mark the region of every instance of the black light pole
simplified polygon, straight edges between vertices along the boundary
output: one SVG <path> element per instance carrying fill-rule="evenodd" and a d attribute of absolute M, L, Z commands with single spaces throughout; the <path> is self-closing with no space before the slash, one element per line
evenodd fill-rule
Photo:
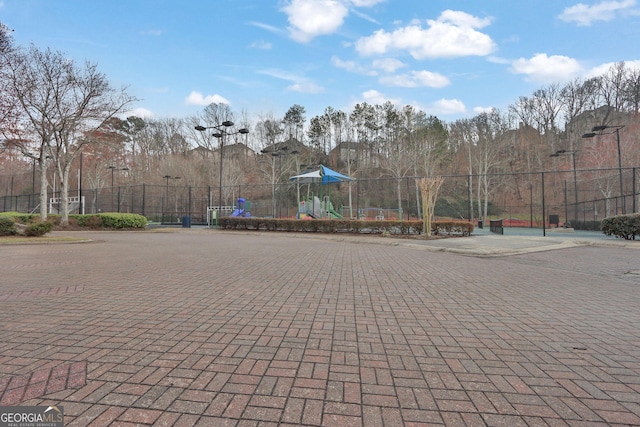
<path fill-rule="evenodd" d="M 124 171 L 128 171 L 129 169 L 128 167 L 118 168 L 113 165 L 107 166 L 108 167 L 106 168 L 111 170 L 111 211 L 114 212 L 114 208 L 113 210 L 114 204 L 113 198 L 114 186 L 114 172 L 115 170 Z"/>
<path fill-rule="evenodd" d="M 223 159 L 224 137 L 237 134 L 248 134 L 249 130 L 245 128 L 241 128 L 235 132 L 229 132 L 225 130 L 235 125 L 232 121 L 224 121 L 218 126 L 211 126 L 207 127 L 199 125 L 195 126 L 196 131 L 204 132 L 209 129 L 214 129 L 219 131 L 211 135 L 220 140 L 220 145 L 219 149 L 220 153 L 219 174 L 219 192 L 218 209 L 217 220 L 221 216 L 222 208 L 222 187 L 223 181 L 222 177 L 223 169 Z"/>
<path fill-rule="evenodd" d="M 111 196 L 111 202 L 110 209 L 112 213 L 115 210 L 113 209 L 114 203 L 113 197 L 114 179 L 114 171 L 116 168 L 115 166 L 111 165 L 106 168 L 111 170 L 111 186 L 110 190 Z"/>
<path fill-rule="evenodd" d="M 84 213 L 84 205 L 82 197 L 82 178 L 83 158 L 83 154 L 84 153 L 80 152 L 79 167 L 78 191 L 79 210 L 79 214 L 83 215 Z"/>
<path fill-rule="evenodd" d="M 36 162 L 36 157 L 32 155 L 32 192 L 31 192 L 33 195 L 35 200 L 37 200 L 37 194 L 35 188 Z M 32 210 L 31 197 L 29 199 L 29 212 L 30 214 Z"/>
<path fill-rule="evenodd" d="M 624 125 L 602 125 L 598 126 L 594 126 L 591 132 L 583 134 L 582 138 L 591 138 L 597 135 L 602 135 L 616 133 L 617 141 L 618 164 L 619 178 L 620 196 L 622 200 L 622 215 L 626 214 L 626 203 L 624 194 L 623 181 L 622 160 L 620 138 L 620 129 L 624 128 Z M 613 129 L 613 132 L 603 132 L 608 129 Z"/>
<path fill-rule="evenodd" d="M 272 157 L 278 157 L 278 184 L 280 184 L 280 180 L 282 177 L 282 158 L 291 155 L 296 155 L 296 166 L 297 174 L 299 174 L 299 168 L 297 165 L 297 156 L 300 152 L 297 150 L 292 150 L 290 153 L 287 146 L 283 146 L 277 151 L 271 153 Z M 280 200 L 277 204 L 278 217 L 282 217 L 282 200 Z M 299 182 L 297 182 L 297 203 L 301 202 L 300 201 Z M 281 190 L 279 191 L 280 195 L 279 199 L 282 199 Z M 296 212 L 300 208 L 296 208 Z"/>
<path fill-rule="evenodd" d="M 282 174 L 282 158 L 287 153 L 278 151 L 279 152 L 272 152 L 271 154 L 272 158 L 277 158 L 278 162 L 278 181 L 277 179 L 278 185 Z M 274 217 L 277 211 L 277 218 L 281 217 L 281 204 L 278 199 L 274 197 L 275 202 Z M 278 191 L 279 197 L 280 199 L 280 191 Z M 283 150 L 288 148 L 284 147 Z"/>
<path fill-rule="evenodd" d="M 111 165 L 106 168 L 111 170 L 111 188 L 113 188 L 114 184 L 114 171 L 116 168 L 115 166 Z"/>
<path fill-rule="evenodd" d="M 177 180 L 181 178 L 178 176 L 165 175 L 163 178 L 166 180 L 166 190 L 165 201 L 166 199 L 165 205 L 168 209 L 168 205 L 169 199 L 168 201 L 169 195 L 169 180 Z"/>
<path fill-rule="evenodd" d="M 573 182 L 574 186 L 574 222 L 577 222 L 578 218 L 578 193 L 577 180 L 576 159 L 576 155 L 577 151 L 567 151 L 561 149 L 550 155 L 550 157 L 558 157 L 564 155 L 570 154 L 572 157 Z M 565 184 L 565 202 L 566 200 L 566 182 Z M 565 212 L 565 223 L 566 221 L 567 215 Z"/>

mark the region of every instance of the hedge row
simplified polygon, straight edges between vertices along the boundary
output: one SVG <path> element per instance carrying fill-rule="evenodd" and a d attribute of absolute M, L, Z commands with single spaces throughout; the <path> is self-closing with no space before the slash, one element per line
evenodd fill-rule
<path fill-rule="evenodd" d="M 423 234 L 423 222 L 418 220 L 405 221 L 385 220 L 378 221 L 329 219 L 317 220 L 313 219 L 307 220 L 260 218 L 224 217 L 219 220 L 220 228 L 230 230 L 255 230 L 301 232 L 344 233 L 369 234 L 414 235 Z M 431 225 L 431 232 L 435 235 L 458 235 L 467 236 L 471 234 L 474 228 L 472 222 L 460 221 L 433 221 Z"/>
<path fill-rule="evenodd" d="M 60 226 L 61 219 L 60 215 L 48 215 L 47 221 L 40 221 L 40 216 L 37 214 L 27 214 L 16 212 L 5 212 L 0 214 L 0 235 L 22 234 L 29 235 L 43 235 L 55 228 Z M 138 229 L 145 228 L 147 224 L 147 219 L 143 216 L 135 214 L 121 213 L 103 213 L 99 214 L 89 214 L 85 215 L 69 214 L 69 228 L 106 229 Z M 19 231 L 17 225 L 21 225 L 24 232 Z"/>
<path fill-rule="evenodd" d="M 640 236 L 640 213 L 633 213 L 635 214 L 622 215 L 606 218 L 601 221 L 601 230 L 607 235 L 611 236 L 611 235 L 628 240 L 635 240 L 635 236 Z"/>

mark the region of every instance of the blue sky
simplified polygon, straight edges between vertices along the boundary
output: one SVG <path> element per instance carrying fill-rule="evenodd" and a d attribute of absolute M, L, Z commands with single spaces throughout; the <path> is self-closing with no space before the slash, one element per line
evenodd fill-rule
<path fill-rule="evenodd" d="M 488 107 L 503 108 L 542 87 L 604 72 L 612 62 L 624 61 L 632 67 L 640 66 L 640 5 L 637 0 L 588 1 L 557 0 L 195 0 L 0 0 L 0 20 L 14 30 L 14 39 L 17 45 L 56 49 L 79 61 L 94 61 L 115 87 L 127 86 L 129 93 L 142 100 L 134 106 L 136 115 L 158 118 L 188 116 L 199 112 L 211 102 L 226 102 L 237 115 L 244 111 L 255 120 L 268 116 L 282 117 L 293 104 L 305 106 L 307 119 L 322 113 L 328 106 L 348 112 L 357 102 L 411 104 L 446 121 L 471 116 Z"/>

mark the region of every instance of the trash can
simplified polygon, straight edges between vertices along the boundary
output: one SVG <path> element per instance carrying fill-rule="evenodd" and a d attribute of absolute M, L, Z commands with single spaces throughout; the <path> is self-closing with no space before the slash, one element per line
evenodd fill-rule
<path fill-rule="evenodd" d="M 182 227 L 185 228 L 190 228 L 191 226 L 190 216 L 187 215 L 182 217 Z"/>
<path fill-rule="evenodd" d="M 484 221 L 482 220 L 478 220 L 478 227 L 479 229 L 483 229 Z"/>

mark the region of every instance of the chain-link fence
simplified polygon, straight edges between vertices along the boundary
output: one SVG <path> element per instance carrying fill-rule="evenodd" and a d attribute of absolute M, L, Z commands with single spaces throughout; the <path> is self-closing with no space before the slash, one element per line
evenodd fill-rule
<path fill-rule="evenodd" d="M 353 181 L 328 184 L 287 182 L 202 187 L 183 185 L 168 180 L 166 185 L 141 184 L 94 189 L 70 190 L 70 213 L 124 212 L 141 214 L 153 221 L 178 224 L 188 215 L 191 224 L 207 224 L 207 214 L 215 210 L 222 216 L 240 213 L 247 216 L 291 218 L 304 211 L 313 216 L 340 217 L 358 219 L 416 219 L 420 217 L 421 196 L 416 183 L 416 177 L 357 179 Z M 638 211 L 639 196 L 639 168 L 612 168 L 528 173 L 444 176 L 435 211 L 435 217 L 473 220 L 505 219 L 509 225 L 540 227 L 544 217 L 546 226 L 571 225 L 577 228 L 595 228 L 603 217 Z M 0 175 L 0 209 L 4 211 L 39 212 L 39 195 L 30 191 L 33 187 L 18 188 L 17 182 L 31 182 L 30 178 L 20 180 Z M 49 192 L 47 198 L 47 212 L 59 213 L 59 192 Z"/>

